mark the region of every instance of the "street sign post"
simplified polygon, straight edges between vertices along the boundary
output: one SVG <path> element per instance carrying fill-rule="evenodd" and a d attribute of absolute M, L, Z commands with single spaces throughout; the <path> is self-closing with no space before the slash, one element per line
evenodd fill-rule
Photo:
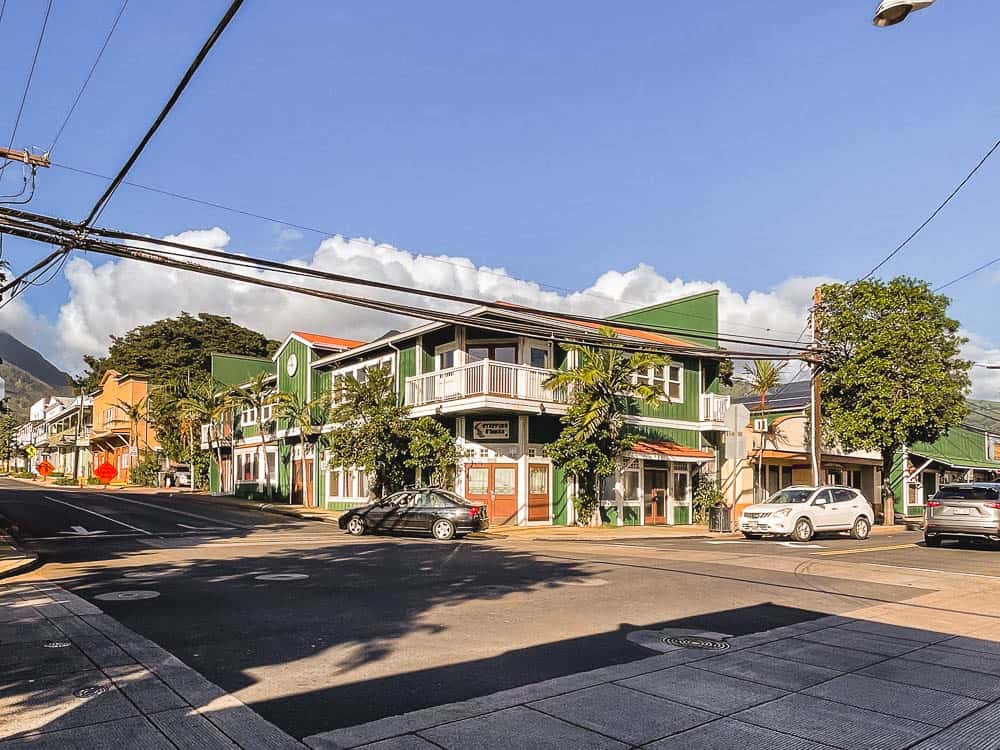
<path fill-rule="evenodd" d="M 117 476 L 117 470 L 110 462 L 105 461 L 94 470 L 94 474 L 100 481 L 106 485 Z"/>
<path fill-rule="evenodd" d="M 44 478 L 49 476 L 53 472 L 55 467 L 51 463 L 46 460 L 44 460 L 38 464 L 36 468 L 37 473 Z"/>

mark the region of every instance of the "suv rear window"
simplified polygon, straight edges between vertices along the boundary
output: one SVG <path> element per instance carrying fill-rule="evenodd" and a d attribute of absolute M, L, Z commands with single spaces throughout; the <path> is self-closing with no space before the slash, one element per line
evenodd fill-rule
<path fill-rule="evenodd" d="M 989 500 L 996 500 L 1000 499 L 1000 492 L 997 488 L 983 487 L 945 486 L 936 493 L 935 499 Z"/>

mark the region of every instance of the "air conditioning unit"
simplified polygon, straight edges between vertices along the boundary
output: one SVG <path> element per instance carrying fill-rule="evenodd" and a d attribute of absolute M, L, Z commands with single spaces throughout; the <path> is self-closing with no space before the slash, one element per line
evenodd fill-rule
<path fill-rule="evenodd" d="M 769 424 L 767 418 L 755 418 L 753 421 L 753 432 L 758 433 L 765 433 L 769 432 Z"/>

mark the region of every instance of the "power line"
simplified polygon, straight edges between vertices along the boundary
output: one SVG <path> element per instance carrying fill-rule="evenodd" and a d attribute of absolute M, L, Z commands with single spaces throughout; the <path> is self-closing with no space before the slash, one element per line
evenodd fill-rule
<path fill-rule="evenodd" d="M 88 73 L 71 106 L 57 132 L 48 150 L 51 155 L 62 134 L 87 88 L 104 53 L 128 4 L 128 0 L 123 0 L 122 4 Z"/>
<path fill-rule="evenodd" d="M 347 233 L 318 228 L 285 220 L 168 190 L 123 179 L 122 184 L 131 187 L 244 216 L 285 226 L 326 237 L 339 236 L 346 236 Z M 633 304 L 641 306 L 648 304 L 614 297 L 590 290 L 579 291 L 545 282 L 532 282 L 484 267 L 477 267 L 475 272 L 493 276 L 508 281 L 529 284 L 533 283 L 547 289 L 566 293 L 598 298 L 620 304 Z M 111 176 L 53 161 L 52 166 L 72 172 L 110 181 Z M 468 266 L 450 259 L 429 255 L 419 255 L 420 259 L 449 265 L 465 271 L 469 270 Z M 738 327 L 777 333 L 783 333 L 780 329 L 736 323 Z M 713 335 L 714 332 L 702 329 L 687 329 L 693 334 Z M 695 316 L 679 313 L 684 317 L 696 318 Z M 775 337 L 774 341 L 790 341 Z"/>
<path fill-rule="evenodd" d="M 508 312 L 513 306 L 495 301 L 486 301 L 462 295 L 425 289 L 314 269 L 218 250 L 209 249 L 185 243 L 102 228 L 91 228 L 90 234 L 113 239 L 161 246 L 184 251 L 182 255 L 159 250 L 161 254 L 190 259 L 192 255 L 201 260 L 208 258 L 212 262 L 222 262 L 232 265 L 308 277 L 393 292 L 420 296 L 468 305 L 483 306 Z M 576 322 L 611 326 L 652 333 L 682 336 L 689 334 L 689 329 L 634 323 L 624 323 L 608 319 L 529 307 L 517 307 L 518 311 L 539 316 L 563 319 L 571 318 Z M 30 212 L 7 210 L 6 214 L 16 220 L 38 223 L 66 230 L 75 228 L 70 222 Z M 736 344 L 758 346 L 763 348 L 794 349 L 786 342 L 726 336 L 723 332 L 714 336 L 717 340 Z"/>
<path fill-rule="evenodd" d="M 89 238 L 81 238 L 65 230 L 34 226 L 9 215 L 16 212 L 5 210 L 1 230 L 16 236 L 67 246 L 71 245 L 95 252 L 255 285 L 304 295 L 418 319 L 467 325 L 502 332 L 519 334 L 583 345 L 608 347 L 609 341 L 602 334 L 574 328 L 575 320 L 567 318 L 535 322 L 529 317 L 512 322 L 429 309 L 340 293 L 297 286 L 241 274 L 169 257 L 147 249 Z M 719 359 L 746 354 L 741 352 L 733 352 L 654 342 L 630 342 L 626 331 L 625 338 L 616 340 L 613 346 L 622 350 L 698 356 Z M 797 359 L 798 355 L 780 354 L 757 355 L 771 359 Z M 522 310 L 509 308 L 503 311 L 510 318 L 525 314 Z"/>
<path fill-rule="evenodd" d="M 943 284 L 935 288 L 933 291 L 938 292 L 946 288 L 962 281 L 982 271 L 999 262 L 1000 262 L 1000 257 L 991 260 Z"/>
<path fill-rule="evenodd" d="M 36 44 L 32 60 L 26 81 L 20 101 L 14 125 L 8 145 L 8 150 L 12 148 L 23 112 L 30 88 L 46 29 L 52 6 L 52 0 L 48 0 L 39 35 Z M 10 162 L 10 161 L 8 158 L 0 168 L 0 177 Z"/>
<path fill-rule="evenodd" d="M 117 189 L 174 106 L 200 66 L 242 5 L 244 0 L 233 0 L 227 10 L 194 58 L 164 106 L 129 157 L 112 179 L 110 183 L 81 224 L 84 228 L 96 221 Z"/>
<path fill-rule="evenodd" d="M 868 272 L 861 280 L 868 279 L 897 254 L 929 224 L 971 179 L 996 150 L 1000 147 L 1000 140 L 997 140 L 994 144 L 952 192 L 948 196 L 930 215 L 927 219 L 923 222 L 902 242 Z"/>

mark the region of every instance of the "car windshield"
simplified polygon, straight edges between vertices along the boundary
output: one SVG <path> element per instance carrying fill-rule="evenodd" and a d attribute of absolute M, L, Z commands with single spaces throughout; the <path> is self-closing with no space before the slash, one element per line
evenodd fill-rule
<path fill-rule="evenodd" d="M 768 504 L 777 504 L 800 503 L 807 502 L 813 493 L 812 489 L 786 489 L 778 492 L 773 495 L 765 501 Z"/>
<path fill-rule="evenodd" d="M 973 486 L 945 486 L 935 495 L 935 499 L 983 500 L 995 500 L 1000 499 L 1000 492 L 997 488 Z"/>

